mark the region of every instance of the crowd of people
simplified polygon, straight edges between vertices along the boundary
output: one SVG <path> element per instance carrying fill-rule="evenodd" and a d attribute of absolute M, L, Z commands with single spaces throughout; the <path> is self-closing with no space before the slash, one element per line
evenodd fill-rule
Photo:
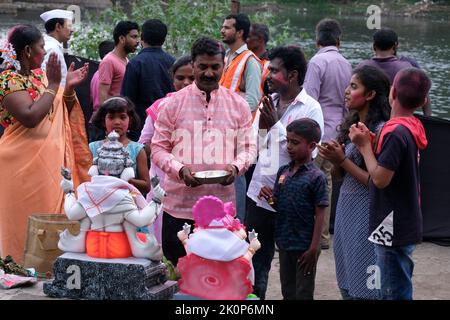
<path fill-rule="evenodd" d="M 72 13 L 64 10 L 53 10 L 40 15 L 45 23 L 45 35 L 32 25 L 19 25 L 12 28 L 2 49 L 2 72 L 0 76 L 0 121 L 5 130 L 0 140 L 0 175 L 5 183 L 0 184 L 0 253 L 21 261 L 24 249 L 27 219 L 33 213 L 63 213 L 63 192 L 59 185 L 61 165 L 72 169 L 75 187 L 88 179 L 87 171 L 106 135 L 114 130 L 132 158 L 136 178 L 128 180 L 150 201 L 152 197 L 150 177 L 158 175 L 167 194 L 163 202 L 163 212 L 150 230 L 162 245 L 164 256 L 175 265 L 187 253 L 176 235 L 186 223 L 193 225 L 192 207 L 201 196 L 212 195 L 235 204 L 237 217 L 248 230 L 256 230 L 261 246 L 252 259 L 255 274 L 254 293 L 264 300 L 274 251 L 279 250 L 281 287 L 283 299 L 313 299 L 317 264 L 321 250 L 330 249 L 330 208 L 333 176 L 342 179 L 335 215 L 334 244 L 337 283 L 343 299 L 412 299 L 413 250 L 421 240 L 422 226 L 418 164 L 419 152 L 428 145 L 424 127 L 413 114 L 418 107 L 430 114 L 428 92 L 432 82 L 411 58 L 397 57 L 398 37 L 392 29 L 385 28 L 374 32 L 374 58 L 360 63 L 355 70 L 339 50 L 343 33 L 339 21 L 325 18 L 316 25 L 317 53 L 308 61 L 299 45 L 285 45 L 268 50 L 269 27 L 251 22 L 245 13 L 225 16 L 221 29 L 222 41 L 202 36 L 193 43 L 190 54 L 176 59 L 162 49 L 169 29 L 161 20 L 149 19 L 141 26 L 131 21 L 120 21 L 115 27 L 112 37 L 99 44 L 100 66 L 90 82 L 92 117 L 85 120 L 74 89 L 87 79 L 88 67 L 65 66 L 61 43 L 70 40 Z M 227 179 L 219 184 L 202 184 L 195 176 L 196 172 L 215 169 L 228 171 Z M 368 270 L 375 270 L 375 284 L 370 286 Z M 127 56 L 138 49 L 140 42 L 143 49 L 130 61 Z M 89 121 L 87 133 L 83 125 Z"/>

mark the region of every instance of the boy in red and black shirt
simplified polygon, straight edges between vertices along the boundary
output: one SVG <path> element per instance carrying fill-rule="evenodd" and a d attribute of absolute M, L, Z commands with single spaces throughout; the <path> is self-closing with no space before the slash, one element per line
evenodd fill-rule
<path fill-rule="evenodd" d="M 377 262 L 381 283 L 380 298 L 384 300 L 411 300 L 413 293 L 412 283 L 411 279 L 414 265 L 412 255 L 416 244 L 422 241 L 422 216 L 420 204 L 419 163 L 419 150 L 423 150 L 428 145 L 423 125 L 413 114 L 416 109 L 422 107 L 427 101 L 427 95 L 432 83 L 427 75 L 421 70 L 416 68 L 407 68 L 398 72 L 394 79 L 390 94 L 391 118 L 385 125 L 382 130 L 374 152 L 371 143 L 373 136 L 364 124 L 360 123 L 351 127 L 349 135 L 352 141 L 356 145 L 363 156 L 370 176 L 369 190 L 370 194 L 370 211 L 369 240 L 375 243 Z"/>

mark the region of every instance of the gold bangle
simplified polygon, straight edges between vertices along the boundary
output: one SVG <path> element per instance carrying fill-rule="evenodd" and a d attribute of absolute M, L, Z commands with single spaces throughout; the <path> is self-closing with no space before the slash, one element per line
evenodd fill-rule
<path fill-rule="evenodd" d="M 250 253 L 254 255 L 256 252 L 256 250 L 250 247 L 249 246 L 248 250 Z"/>
<path fill-rule="evenodd" d="M 75 92 L 71 95 L 67 95 L 63 94 L 63 98 L 66 100 L 64 101 L 71 102 L 75 101 L 77 97 Z"/>
<path fill-rule="evenodd" d="M 54 98 L 56 96 L 56 92 L 54 90 L 46 88 L 44 91 L 44 93 L 47 93 L 51 94 Z"/>
<path fill-rule="evenodd" d="M 67 102 L 71 102 L 76 101 L 76 97 L 71 98 L 69 99 L 68 97 L 64 97 L 64 100 Z"/>

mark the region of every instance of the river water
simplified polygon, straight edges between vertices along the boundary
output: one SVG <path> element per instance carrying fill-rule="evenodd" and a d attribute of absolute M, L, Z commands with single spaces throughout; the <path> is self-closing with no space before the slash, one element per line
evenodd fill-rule
<path fill-rule="evenodd" d="M 448 82 L 450 78 L 450 35 L 448 31 L 450 27 L 449 19 L 439 17 L 423 18 L 419 19 L 396 17 L 381 17 L 381 27 L 392 27 L 399 34 L 399 54 L 413 57 L 429 75 L 433 82 L 430 94 L 432 102 L 433 115 L 442 118 L 450 119 L 450 88 Z M 372 35 L 374 31 L 367 29 L 365 11 L 358 15 L 347 15 L 343 14 L 330 16 L 340 21 L 344 31 L 341 47 L 342 54 L 355 66 L 362 60 L 372 57 Z M 326 15 L 320 12 L 297 10 L 292 8 L 279 13 L 282 20 L 289 19 L 294 30 L 300 37 L 295 41 L 302 46 L 309 57 L 313 55 L 316 49 L 313 34 L 316 23 Z M 7 29 L 16 23 L 35 23 L 42 28 L 42 23 L 37 19 L 38 14 L 21 14 L 21 16 L 12 18 L 4 15 L 0 15 L 0 39 L 4 37 Z"/>
<path fill-rule="evenodd" d="M 393 28 L 399 36 L 399 47 L 398 54 L 414 58 L 429 75 L 433 82 L 430 94 L 433 115 L 442 118 L 450 119 L 450 32 L 449 34 L 450 23 L 448 19 L 437 18 L 417 19 L 398 17 L 381 17 L 381 26 Z M 370 58 L 373 54 L 372 47 L 372 36 L 374 31 L 367 28 L 366 19 L 363 12 L 360 16 L 349 16 L 343 15 L 331 17 L 340 21 L 343 28 L 343 37 L 341 45 L 341 50 L 343 54 L 355 67 L 361 60 Z M 297 28 L 305 39 L 300 39 L 300 43 L 304 48 L 305 52 L 311 56 L 316 50 L 313 38 L 313 31 L 317 22 L 326 16 L 316 12 L 299 13 L 295 12 L 286 15 L 290 20 L 291 24 Z"/>

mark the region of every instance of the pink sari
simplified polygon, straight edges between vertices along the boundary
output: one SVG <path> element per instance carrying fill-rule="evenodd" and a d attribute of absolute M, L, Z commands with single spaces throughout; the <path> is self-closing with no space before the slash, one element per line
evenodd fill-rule
<path fill-rule="evenodd" d="M 170 96 L 172 93 L 168 93 L 165 97 L 157 100 L 148 108 L 146 110 L 147 117 L 138 142 L 141 143 L 150 145 L 151 140 L 154 134 L 154 125 L 157 119 L 160 104 L 165 98 Z M 160 183 L 163 187 L 164 177 L 165 179 L 165 174 L 152 160 L 149 172 L 150 178 L 156 175 L 160 178 Z M 162 216 L 163 215 L 159 215 L 153 224 L 153 231 L 157 240 L 161 245 Z M 153 199 L 153 191 L 151 190 L 147 195 L 146 200 L 149 202 Z"/>

